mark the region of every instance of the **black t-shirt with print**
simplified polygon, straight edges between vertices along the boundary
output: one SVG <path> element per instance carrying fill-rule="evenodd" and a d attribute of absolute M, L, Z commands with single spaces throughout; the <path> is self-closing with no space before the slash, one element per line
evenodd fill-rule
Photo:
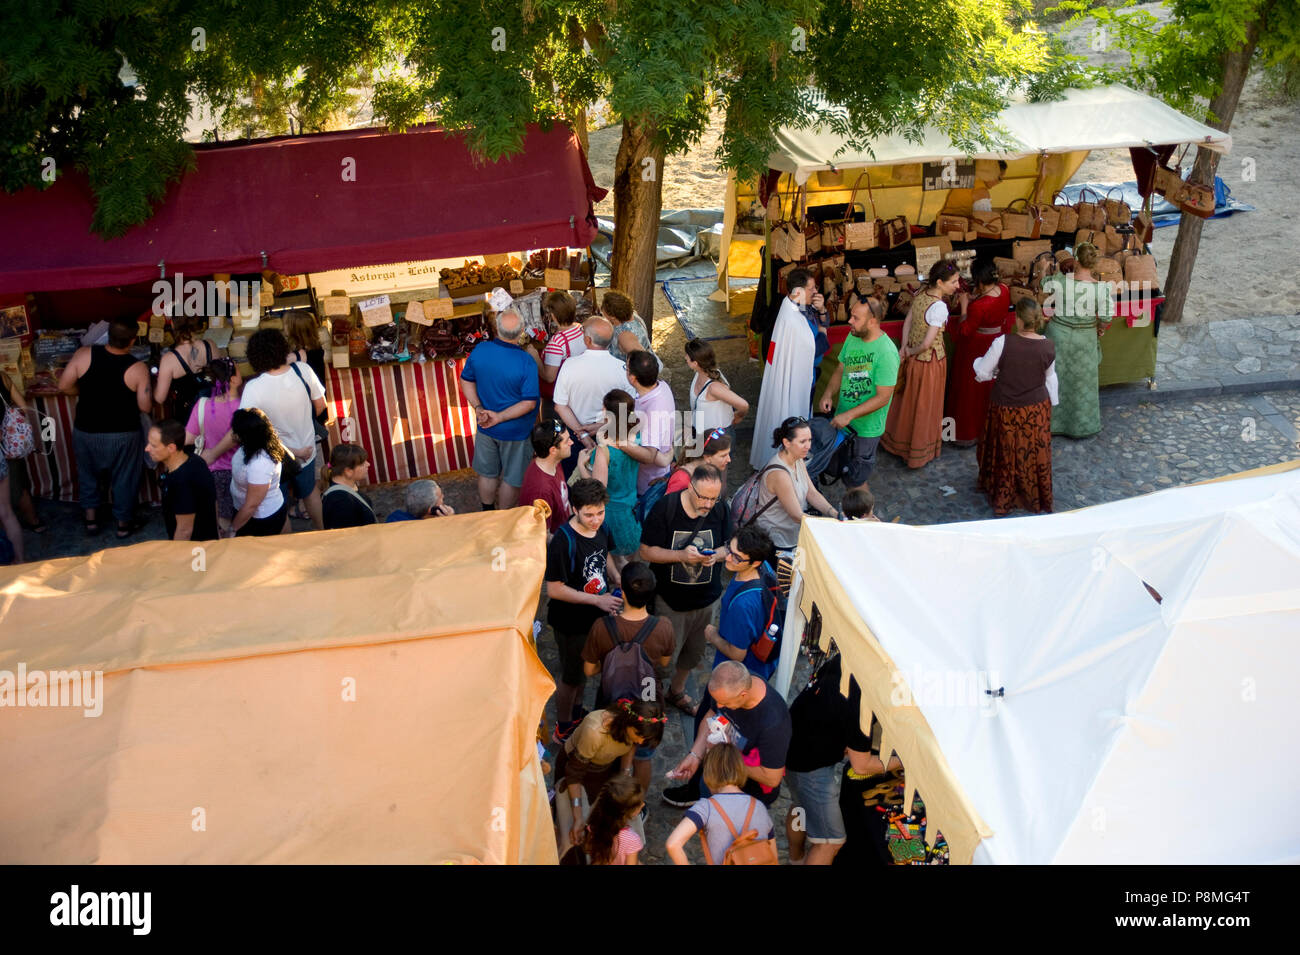
<path fill-rule="evenodd" d="M 841 658 L 837 653 L 822 665 L 807 686 L 789 706 L 793 730 L 787 761 L 788 770 L 795 772 L 810 772 L 842 762 L 846 747 L 861 752 L 873 752 L 871 741 L 861 730 L 859 719 L 861 693 L 855 679 L 850 677 L 849 694 L 847 698 L 840 692 Z"/>
<path fill-rule="evenodd" d="M 552 537 L 547 549 L 546 581 L 560 581 L 575 590 L 596 595 L 606 594 L 609 590 L 607 575 L 607 558 L 612 542 L 607 527 L 603 524 L 593 537 L 589 538 L 574 530 L 571 522 L 565 522 Z M 552 598 L 548 602 L 547 620 L 553 628 L 567 634 L 587 634 L 595 621 L 605 614 L 595 605 L 578 604 Z"/>
<path fill-rule="evenodd" d="M 702 520 L 687 515 L 681 502 L 682 490 L 664 496 L 653 508 L 643 524 L 641 540 L 644 545 L 682 551 L 693 542 L 698 549 L 720 550 L 730 541 L 733 531 L 729 507 L 726 501 L 716 502 Z M 657 578 L 657 593 L 671 609 L 681 613 L 706 607 L 721 598 L 724 564 L 719 561 L 712 566 L 682 563 L 651 563 Z"/>
<path fill-rule="evenodd" d="M 218 536 L 215 483 L 208 466 L 199 455 L 190 454 L 182 465 L 170 472 L 160 468 L 158 473 L 161 490 L 164 521 L 168 539 L 174 539 L 178 515 L 195 515 L 191 540 L 199 541 L 216 540 Z"/>

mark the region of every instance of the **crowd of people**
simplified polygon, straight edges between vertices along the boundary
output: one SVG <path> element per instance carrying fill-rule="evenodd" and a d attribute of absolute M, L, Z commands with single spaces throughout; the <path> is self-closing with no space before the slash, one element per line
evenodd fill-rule
<path fill-rule="evenodd" d="M 1050 510 L 1052 406 L 1058 403 L 1055 365 L 1062 353 L 1087 351 L 1077 328 L 1043 335 L 1044 315 L 1031 299 L 1009 311 L 1007 291 L 990 267 L 976 266 L 974 298 L 960 292 L 956 266 L 940 262 L 910 308 L 899 350 L 882 329 L 883 302 L 858 294 L 848 303 L 849 336 L 839 348 L 818 409 L 830 419 L 820 433 L 811 412 L 821 363 L 829 353 L 827 315 L 811 274 L 795 269 L 779 312 L 757 406 L 757 435 L 749 457 L 757 473 L 755 511 L 746 522 L 736 522 L 725 494 L 737 429 L 751 403 L 731 388 L 708 342 L 686 342 L 689 404 L 680 416 L 643 322 L 627 296 L 612 289 L 584 322 L 568 292 L 550 293 L 542 306 L 557 330 L 540 350 L 525 335 L 522 315 L 510 306 L 493 315 L 493 337 L 473 348 L 463 367 L 459 386 L 478 423 L 473 462 L 480 508 L 492 511 L 543 500 L 547 505 L 546 612 L 559 657 L 554 730 L 558 849 L 567 862 L 634 865 L 646 847 L 645 800 L 671 708 L 693 720 L 688 752 L 671 768 L 663 802 L 686 811 L 662 849 L 676 863 L 688 862 L 687 844 L 698 833 L 706 862 L 777 862 L 773 808 L 785 784 L 801 818 L 785 820 L 790 862 L 829 865 L 845 842 L 840 780 L 894 772 L 861 729 L 855 683 L 842 695 L 837 662 L 825 666 L 790 707 L 771 686 L 785 614 L 776 568 L 794 550 L 806 515 L 876 521 L 869 482 L 880 446 L 918 468 L 939 455 L 947 378 L 943 331 L 954 307 L 953 352 L 962 369 L 947 397 L 960 441 L 979 445 L 980 485 L 1000 514 L 1016 506 Z M 158 471 L 167 537 L 194 541 L 287 533 L 295 504 L 316 530 L 364 526 L 384 521 L 365 492 L 370 465 L 367 450 L 350 442 L 329 447 L 322 352 L 310 316 L 251 336 L 246 356 L 255 374 L 245 382 L 233 362 L 181 320 L 155 381 L 130 352 L 135 326 L 114 321 L 106 345 L 80 349 L 63 375 L 63 390 L 79 394 L 75 438 L 87 534 L 98 533 L 103 480 L 111 492 L 119 538 L 133 534 L 134 495 L 145 453 Z M 434 480 L 416 480 L 387 522 L 430 519 L 454 513 Z M 711 675 L 699 701 L 690 693 L 689 676 L 712 650 Z M 165 401 L 174 411 L 142 435 L 139 416 Z M 827 433 L 837 436 L 835 452 L 812 472 L 808 465 Z M 1072 433 L 1091 427 L 1078 403 L 1059 423 Z M 843 480 L 838 507 L 818 487 L 824 472 Z M 582 708 L 585 683 L 599 678 L 595 710 Z M 6 531 L 16 514 L 0 507 Z"/>
<path fill-rule="evenodd" d="M 1049 276 L 1044 282 L 1046 310 L 1033 298 L 1021 298 L 1015 306 L 992 261 L 975 261 L 968 291 L 955 261 L 944 260 L 934 265 L 910 303 L 897 348 L 880 326 L 886 310 L 883 294 L 850 293 L 847 304 L 849 334 L 836 352 L 829 347 L 827 308 L 811 271 L 796 267 L 785 276 L 789 291 L 777 310 L 758 403 L 756 434 L 783 431 L 771 460 L 761 440 L 752 442 L 751 467 L 764 472 L 763 493 L 781 501 L 769 523 L 811 508 L 827 513 L 815 488 L 821 473 L 843 480 L 846 490 L 867 489 L 880 447 L 914 470 L 940 457 L 944 440 L 977 448 L 978 484 L 999 517 L 1019 507 L 1034 513 L 1052 511 L 1051 435 L 1085 438 L 1101 431 L 1097 373 L 1101 339 L 1114 309 L 1112 285 L 1095 282 L 1091 271 L 1100 253 L 1089 243 L 1076 248 L 1072 274 Z M 836 359 L 817 409 L 831 417 L 827 428 L 811 424 L 808 448 L 786 429 L 811 421 L 817 385 L 826 355 Z M 816 459 L 819 473 L 809 473 L 795 462 Z M 824 460 L 817 448 L 832 442 L 834 451 Z M 945 328 L 949 334 L 955 366 L 950 370 Z M 776 537 L 788 540 L 790 528 L 775 528 Z"/>

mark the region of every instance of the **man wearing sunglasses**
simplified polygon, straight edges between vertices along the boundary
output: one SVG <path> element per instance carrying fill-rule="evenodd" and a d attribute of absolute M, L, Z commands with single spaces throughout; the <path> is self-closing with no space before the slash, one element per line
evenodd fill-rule
<path fill-rule="evenodd" d="M 648 514 L 643 525 L 638 559 L 650 564 L 658 580 L 658 594 L 663 601 L 663 613 L 673 624 L 680 647 L 666 698 L 667 702 L 694 716 L 697 704 L 685 691 L 686 679 L 705 654 L 706 633 L 722 591 L 722 566 L 733 531 L 729 506 L 722 498 L 724 486 L 719 469 L 703 464 L 696 466 L 686 490 L 664 495 Z"/>

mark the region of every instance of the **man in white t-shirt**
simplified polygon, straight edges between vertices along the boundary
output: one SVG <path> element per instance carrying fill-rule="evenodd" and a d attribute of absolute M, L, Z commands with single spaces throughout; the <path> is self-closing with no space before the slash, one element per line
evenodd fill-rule
<path fill-rule="evenodd" d="M 596 446 L 595 435 L 604 421 L 603 399 L 608 392 L 615 389 L 626 390 L 628 386 L 626 367 L 624 363 L 610 355 L 607 349 L 613 337 L 613 328 L 609 321 L 600 317 L 593 317 L 584 324 L 585 351 L 566 360 L 560 370 L 554 389 L 555 412 L 580 442 L 580 447 L 592 448 Z"/>
<path fill-rule="evenodd" d="M 275 427 L 281 443 L 291 452 L 302 466 L 296 478 L 282 478 L 281 489 L 288 501 L 292 495 L 304 502 L 315 529 L 323 529 L 321 496 L 317 484 L 316 439 L 313 415 L 325 408 L 324 386 L 306 363 L 290 363 L 288 343 L 280 331 L 266 328 L 255 333 L 248 342 L 247 358 L 257 376 L 243 384 L 240 408 L 260 408 Z"/>

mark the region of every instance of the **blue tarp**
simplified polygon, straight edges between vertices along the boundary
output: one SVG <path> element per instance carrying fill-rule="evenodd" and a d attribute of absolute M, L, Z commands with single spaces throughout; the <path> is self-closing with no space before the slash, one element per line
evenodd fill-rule
<path fill-rule="evenodd" d="M 1081 182 L 1067 184 L 1061 191 L 1071 203 L 1077 202 L 1080 191 L 1086 187 L 1104 197 L 1116 190 L 1122 190 L 1123 199 L 1135 212 L 1141 208 L 1142 200 L 1135 180 L 1118 183 Z M 1255 207 L 1232 198 L 1230 190 L 1220 177 L 1215 176 L 1216 209 L 1213 217 L 1221 217 L 1237 212 L 1254 211 Z M 1181 217 L 1181 211 L 1157 194 L 1153 199 L 1152 206 L 1153 223 L 1156 228 L 1177 224 Z"/>

